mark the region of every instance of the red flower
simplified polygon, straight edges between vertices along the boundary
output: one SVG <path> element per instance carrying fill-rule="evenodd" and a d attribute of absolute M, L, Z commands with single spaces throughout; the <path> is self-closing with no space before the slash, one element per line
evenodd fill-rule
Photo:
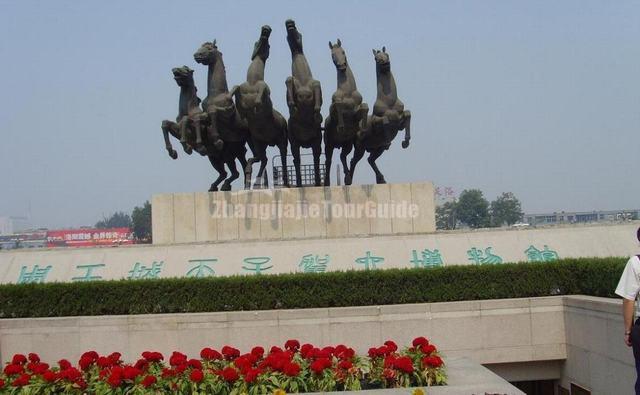
<path fill-rule="evenodd" d="M 324 353 L 327 353 L 329 357 L 333 355 L 335 351 L 335 348 L 330 346 L 327 346 L 322 349 L 323 354 Z"/>
<path fill-rule="evenodd" d="M 398 347 L 396 343 L 390 340 L 388 340 L 384 342 L 384 344 L 388 349 L 390 352 L 394 352 L 398 350 Z"/>
<path fill-rule="evenodd" d="M 23 373 L 11 383 L 15 387 L 21 387 L 29 384 L 31 377 L 29 374 Z"/>
<path fill-rule="evenodd" d="M 309 355 L 309 354 L 314 348 L 314 346 L 310 344 L 306 343 L 301 346 L 300 351 L 302 357 L 306 359 Z"/>
<path fill-rule="evenodd" d="M 176 351 L 174 351 L 171 356 L 169 360 L 170 365 L 172 366 L 176 366 L 180 365 L 188 363 L 187 362 L 187 357 L 186 355 Z"/>
<path fill-rule="evenodd" d="M 373 347 L 368 349 L 368 356 L 373 359 L 374 358 L 379 357 L 377 348 Z"/>
<path fill-rule="evenodd" d="M 207 348 L 202 349 L 200 355 L 202 359 L 209 360 L 218 360 L 223 358 L 222 354 L 215 350 L 207 347 Z"/>
<path fill-rule="evenodd" d="M 97 366 L 101 368 L 106 368 L 112 365 L 109 358 L 102 356 L 98 358 L 96 362 Z"/>
<path fill-rule="evenodd" d="M 235 382 L 239 377 L 237 370 L 231 367 L 226 367 L 226 368 L 222 370 L 222 376 L 226 382 Z"/>
<path fill-rule="evenodd" d="M 135 378 L 143 373 L 141 370 L 136 368 L 132 366 L 125 366 L 122 374 L 124 379 L 133 381 Z"/>
<path fill-rule="evenodd" d="M 188 365 L 193 368 L 196 369 L 202 369 L 202 364 L 199 360 L 195 359 L 191 359 L 188 361 Z"/>
<path fill-rule="evenodd" d="M 62 359 L 58 361 L 58 364 L 60 368 L 60 370 L 64 370 L 68 369 L 72 367 L 71 363 L 67 360 L 66 359 Z"/>
<path fill-rule="evenodd" d="M 12 363 L 4 367 L 4 373 L 9 376 L 10 375 L 21 374 L 25 371 L 21 365 Z"/>
<path fill-rule="evenodd" d="M 91 357 L 89 356 L 83 355 L 80 359 L 78 364 L 82 370 L 88 370 L 95 360 Z"/>
<path fill-rule="evenodd" d="M 41 361 L 39 355 L 35 353 L 29 353 L 28 356 L 29 361 L 35 363 L 37 363 Z"/>
<path fill-rule="evenodd" d="M 116 365 L 120 363 L 121 353 L 117 352 L 112 352 L 108 357 L 109 360 L 112 365 Z"/>
<path fill-rule="evenodd" d="M 192 382 L 199 383 L 203 381 L 204 375 L 201 369 L 195 369 L 193 370 L 192 370 L 189 377 Z"/>
<path fill-rule="evenodd" d="M 84 357 L 85 357 L 92 360 L 92 361 L 96 361 L 97 360 L 99 356 L 97 352 L 95 351 L 89 351 L 82 354 L 81 358 Z"/>
<path fill-rule="evenodd" d="M 176 374 L 174 370 L 169 368 L 163 368 L 162 371 L 161 377 L 163 378 L 167 378 L 175 376 L 175 374 Z"/>
<path fill-rule="evenodd" d="M 0 380 L 0 388 L 3 388 L 5 385 L 5 381 L 1 379 Z"/>
<path fill-rule="evenodd" d="M 15 354 L 12 359 L 12 364 L 21 365 L 25 364 L 27 362 L 27 358 L 22 354 Z"/>
<path fill-rule="evenodd" d="M 430 344 L 426 344 L 421 346 L 420 345 L 420 349 L 423 353 L 428 355 L 436 351 L 436 347 L 434 345 Z"/>
<path fill-rule="evenodd" d="M 299 375 L 301 368 L 297 363 L 289 362 L 284 365 L 283 369 L 283 373 L 286 375 L 291 377 L 295 377 Z"/>
<path fill-rule="evenodd" d="M 259 369 L 250 369 L 245 373 L 244 377 L 244 381 L 247 383 L 254 383 L 256 380 L 259 374 L 263 372 Z"/>
<path fill-rule="evenodd" d="M 45 381 L 50 383 L 56 381 L 58 377 L 56 373 L 50 370 L 47 370 L 47 371 L 43 373 L 42 377 Z"/>
<path fill-rule="evenodd" d="M 272 346 L 270 349 L 270 353 L 279 353 L 283 351 L 280 347 L 276 346 Z"/>
<path fill-rule="evenodd" d="M 438 356 L 427 356 L 422 359 L 422 362 L 423 366 L 428 367 L 432 367 L 436 368 L 441 367 L 443 363 L 442 359 Z"/>
<path fill-rule="evenodd" d="M 108 377 L 107 381 L 110 386 L 114 388 L 116 388 L 120 386 L 122 382 L 122 378 L 121 377 L 119 374 L 113 374 L 113 373 Z"/>
<path fill-rule="evenodd" d="M 252 363 L 250 359 L 249 358 L 245 356 L 240 356 L 242 357 L 238 357 L 233 363 L 241 372 L 245 372 L 252 367 Z M 250 355 L 252 354 L 247 354 Z"/>
<path fill-rule="evenodd" d="M 424 337 L 418 337 L 413 340 L 412 344 L 414 347 L 418 347 L 424 345 L 429 344 L 429 341 Z"/>
<path fill-rule="evenodd" d="M 413 364 L 411 358 L 404 356 L 406 357 L 401 357 L 396 359 L 394 363 L 394 367 L 404 372 L 405 373 L 413 373 L 414 369 Z"/>
<path fill-rule="evenodd" d="M 163 360 L 164 359 L 162 354 L 158 352 L 154 352 L 146 351 L 142 353 L 142 357 L 149 362 L 159 362 Z"/>
<path fill-rule="evenodd" d="M 239 350 L 229 346 L 224 346 L 221 351 L 226 360 L 232 360 L 236 358 L 240 355 L 240 351 Z"/>
<path fill-rule="evenodd" d="M 310 368 L 313 372 L 317 374 L 321 374 L 324 370 L 325 369 L 331 366 L 331 361 L 327 358 L 320 358 L 311 363 Z"/>
<path fill-rule="evenodd" d="M 79 379 L 82 375 L 82 374 L 79 370 L 75 368 L 70 366 L 69 368 L 59 371 L 59 377 L 66 380 L 71 381 L 75 381 Z"/>
<path fill-rule="evenodd" d="M 338 363 L 338 367 L 342 369 L 347 370 L 351 369 L 353 366 L 352 362 L 351 362 L 347 360 L 343 360 Z"/>
<path fill-rule="evenodd" d="M 149 365 L 149 361 L 148 361 L 145 359 L 140 359 L 135 363 L 134 367 L 142 371 L 146 371 Z"/>
<path fill-rule="evenodd" d="M 143 387 L 147 388 L 151 386 L 157 382 L 157 380 L 155 376 L 151 375 L 146 375 L 142 382 Z"/>
<path fill-rule="evenodd" d="M 31 363 L 27 364 L 27 369 L 31 371 L 32 373 L 37 374 L 42 374 L 49 369 L 49 365 L 47 363 L 33 362 L 29 362 Z"/>
<path fill-rule="evenodd" d="M 295 352 L 299 350 L 300 348 L 300 343 L 299 341 L 294 339 L 290 339 L 285 342 L 285 349 L 290 350 Z"/>
<path fill-rule="evenodd" d="M 251 353 L 253 355 L 257 358 L 259 359 L 263 357 L 265 351 L 263 347 L 259 346 L 257 346 L 252 348 Z"/>

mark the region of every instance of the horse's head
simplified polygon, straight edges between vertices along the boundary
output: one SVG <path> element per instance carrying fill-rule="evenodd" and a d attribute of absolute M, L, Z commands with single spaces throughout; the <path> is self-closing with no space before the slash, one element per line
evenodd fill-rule
<path fill-rule="evenodd" d="M 194 60 L 198 63 L 206 65 L 211 65 L 215 64 L 216 59 L 221 55 L 216 45 L 216 39 L 212 42 L 207 42 L 203 43 L 199 49 L 194 53 Z"/>
<path fill-rule="evenodd" d="M 332 44 L 329 40 L 329 46 L 331 50 L 332 59 L 334 64 L 338 70 L 342 71 L 346 70 L 348 65 L 345 51 L 344 50 L 341 45 L 341 40 L 338 38 L 336 44 Z"/>
<path fill-rule="evenodd" d="M 381 51 L 379 50 L 373 49 L 374 58 L 376 63 L 376 67 L 382 72 L 388 72 L 390 69 L 390 60 L 389 56 L 386 52 L 386 48 L 383 46 Z"/>
<path fill-rule="evenodd" d="M 302 41 L 302 37 L 297 28 L 294 20 L 289 19 L 285 21 L 285 25 L 287 32 L 287 39 L 290 49 L 293 53 L 303 53 Z"/>
<path fill-rule="evenodd" d="M 256 56 L 260 57 L 264 61 L 268 60 L 269 54 L 269 39 L 272 29 L 267 24 L 261 28 L 261 34 L 258 40 L 255 44 L 253 53 L 250 60 L 253 60 Z"/>
<path fill-rule="evenodd" d="M 172 69 L 172 73 L 177 84 L 182 87 L 194 86 L 193 72 L 195 72 L 187 66 L 183 66 L 181 67 L 177 67 Z"/>

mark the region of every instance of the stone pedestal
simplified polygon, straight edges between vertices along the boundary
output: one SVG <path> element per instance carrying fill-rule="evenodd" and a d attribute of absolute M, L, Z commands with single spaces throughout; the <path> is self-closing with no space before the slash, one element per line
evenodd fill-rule
<path fill-rule="evenodd" d="M 435 232 L 435 208 L 434 187 L 430 181 L 416 183 L 297 188 L 204 193 L 182 193 L 153 195 L 152 206 L 153 244 L 168 244 L 237 240 L 271 240 L 379 235 L 409 234 Z"/>

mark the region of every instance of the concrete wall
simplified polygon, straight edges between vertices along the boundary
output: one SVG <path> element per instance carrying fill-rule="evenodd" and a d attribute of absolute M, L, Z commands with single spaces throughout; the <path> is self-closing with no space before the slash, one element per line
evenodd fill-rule
<path fill-rule="evenodd" d="M 465 358 L 483 364 L 509 381 L 556 380 L 567 389 L 573 382 L 597 394 L 632 394 L 635 372 L 631 349 L 622 344 L 621 300 L 580 296 L 553 297 L 360 307 L 188 314 L 17 319 L 0 319 L 0 362 L 7 362 L 14 353 L 38 352 L 44 359 L 54 361 L 62 357 L 77 359 L 82 352 L 92 349 L 102 353 L 120 351 L 127 360 L 136 359 L 144 350 L 156 350 L 167 354 L 175 349 L 196 357 L 204 346 L 218 348 L 228 344 L 247 352 L 254 345 L 279 345 L 291 338 L 320 345 L 348 344 L 362 353 L 390 338 L 401 345 L 408 345 L 415 336 L 427 336 L 447 358 Z"/>
<path fill-rule="evenodd" d="M 566 298 L 564 311 L 566 332 L 566 342 L 567 360 L 564 366 L 561 383 L 565 388 L 569 389 L 572 382 L 597 394 L 634 394 L 634 385 L 636 376 L 633 357 L 631 348 L 626 346 L 623 341 L 624 326 L 622 318 L 621 299 L 609 299 L 583 296 Z"/>
<path fill-rule="evenodd" d="M 381 345 L 385 340 L 392 339 L 400 345 L 408 345 L 416 336 L 428 336 L 447 357 L 465 357 L 479 363 L 527 362 L 566 358 L 562 297 L 541 298 L 361 307 L 184 314 L 17 319 L 0 319 L 0 361 L 7 361 L 14 353 L 36 351 L 46 360 L 56 360 L 65 355 L 75 360 L 84 351 L 94 349 L 100 353 L 120 351 L 127 360 L 135 359 L 145 350 L 157 350 L 166 354 L 174 350 L 181 350 L 192 356 L 197 356 L 202 348 L 207 346 L 219 348 L 227 344 L 233 345 L 246 352 L 254 345 L 280 345 L 292 338 L 318 345 L 348 344 L 361 353 L 366 353 L 369 347 Z"/>
<path fill-rule="evenodd" d="M 340 237 L 345 236 L 435 232 L 435 201 L 434 188 L 432 182 L 418 183 L 316 187 L 237 191 L 206 193 L 182 193 L 154 195 L 152 201 L 153 244 L 166 244 L 234 240 L 277 240 L 295 238 Z"/>
<path fill-rule="evenodd" d="M 638 245 L 635 235 L 638 222 L 615 225 L 574 226 L 519 230 L 500 229 L 399 235 L 355 236 L 330 238 L 294 239 L 267 241 L 232 241 L 209 243 L 190 243 L 170 245 L 146 245 L 73 249 L 69 248 L 28 250 L 0 251 L 0 283 L 68 281 L 83 281 L 105 279 L 200 276 L 218 276 L 240 274 L 256 275 L 256 266 L 262 268 L 262 274 L 299 272 L 424 267 L 458 264 L 481 264 L 495 262 L 496 256 L 503 262 L 515 262 L 540 259 L 599 256 L 627 256 L 637 253 Z"/>

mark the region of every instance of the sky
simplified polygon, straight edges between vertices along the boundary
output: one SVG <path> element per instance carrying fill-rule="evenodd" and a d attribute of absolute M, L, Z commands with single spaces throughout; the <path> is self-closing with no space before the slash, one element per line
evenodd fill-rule
<path fill-rule="evenodd" d="M 278 1 L 265 2 L 233 1 L 0 1 L 0 216 L 30 216 L 32 225 L 53 228 L 89 225 L 116 211 L 129 212 L 156 193 L 206 191 L 216 175 L 205 158 L 180 154 L 178 160 L 170 160 L 165 150 L 160 126 L 162 119 L 175 119 L 179 92 L 170 70 L 185 64 L 193 69 L 201 98 L 206 94 L 206 68 L 193 61 L 193 53 L 203 42 L 215 39 L 224 57 L 229 87 L 244 82 L 251 54 L 262 24 L 273 28 L 265 77 L 276 109 L 287 116 L 285 80 L 291 71 L 291 56 L 286 40 L 285 19 L 294 18 L 303 37 L 304 49 L 314 77 L 322 83 L 325 117 L 336 85 L 336 73 L 327 43 L 340 38 L 363 98 L 372 109 L 376 96 L 375 65 L 371 49 L 386 46 L 401 100 L 412 113 L 412 138 L 410 148 L 401 149 L 402 132 L 378 162 L 388 182 L 433 181 L 436 185 L 456 191 L 479 188 L 490 201 L 506 190 L 518 196 L 526 213 L 640 208 L 640 186 L 636 172 L 640 167 L 640 1 L 429 1 L 327 0 L 320 2 Z M 376 177 L 364 159 L 357 168 L 354 184 L 374 183 Z"/>

